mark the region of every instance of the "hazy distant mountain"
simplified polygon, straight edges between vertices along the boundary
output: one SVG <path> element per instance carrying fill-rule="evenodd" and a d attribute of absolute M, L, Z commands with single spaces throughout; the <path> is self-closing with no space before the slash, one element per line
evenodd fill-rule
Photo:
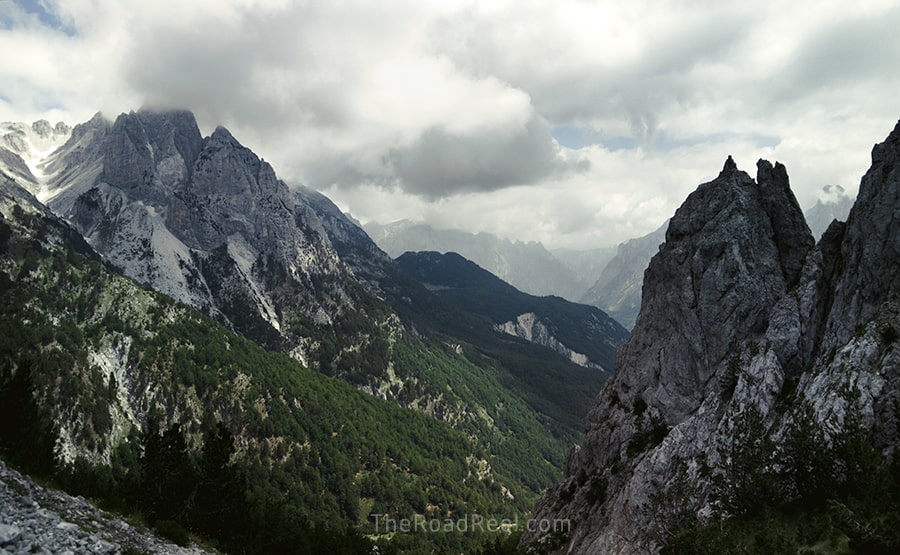
<path fill-rule="evenodd" d="M 599 307 L 628 329 L 633 328 L 641 303 L 641 291 L 644 273 L 652 257 L 659 249 L 660 244 L 665 241 L 667 222 L 650 234 L 621 243 L 617 248 L 616 254 L 603 269 L 600 276 L 579 301 Z"/>
<path fill-rule="evenodd" d="M 439 230 L 426 224 L 404 220 L 383 225 L 375 222 L 367 223 L 363 228 L 383 250 L 395 258 L 406 252 L 434 251 L 443 253 L 455 252 L 472 261 L 522 291 L 538 296 L 555 295 L 572 300 L 578 299 L 586 288 L 573 271 L 550 253 L 541 243 L 512 241 L 486 233 L 474 234 L 458 230 Z"/>
<path fill-rule="evenodd" d="M 826 185 L 822 190 L 815 205 L 805 212 L 806 221 L 815 238 L 820 238 L 833 220 L 846 221 L 851 208 L 855 199 L 848 195 L 840 185 Z"/>
<path fill-rule="evenodd" d="M 550 249 L 551 254 L 575 274 L 576 278 L 582 286 L 582 291 L 586 292 L 595 282 L 604 269 L 617 252 L 617 246 L 610 246 L 583 250 L 562 248 Z"/>

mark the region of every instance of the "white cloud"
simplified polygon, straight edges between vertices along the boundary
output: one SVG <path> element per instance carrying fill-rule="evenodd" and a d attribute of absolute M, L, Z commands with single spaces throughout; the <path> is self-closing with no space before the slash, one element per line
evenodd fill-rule
<path fill-rule="evenodd" d="M 220 123 L 273 164 L 281 176 L 321 188 L 362 219 L 414 218 L 556 245 L 599 247 L 657 228 L 700 182 L 715 176 L 729 153 L 752 175 L 757 157 L 785 162 L 801 205 L 810 206 L 824 183 L 840 184 L 854 195 L 873 144 L 884 137 L 899 116 L 900 10 L 893 1 L 711 2 L 707 0 L 510 2 L 496 1 L 414 2 L 247 0 L 123 2 L 115 0 L 58 0 L 43 2 L 51 18 L 10 2 L 0 4 L 0 119 L 84 121 L 99 109 L 111 116 L 144 104 L 190 108 L 206 133 Z M 576 151 L 561 148 L 551 137 L 556 126 L 576 127 L 594 144 Z"/>

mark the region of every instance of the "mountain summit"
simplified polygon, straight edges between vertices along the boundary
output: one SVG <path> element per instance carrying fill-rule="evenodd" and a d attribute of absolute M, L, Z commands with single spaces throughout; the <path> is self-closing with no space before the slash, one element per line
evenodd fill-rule
<path fill-rule="evenodd" d="M 71 139 L 49 159 L 48 205 L 75 226 L 99 253 L 121 268 L 125 274 L 219 319 L 234 329 L 268 347 L 291 352 L 308 363 L 318 354 L 315 346 L 304 341 L 303 325 L 332 325 L 358 309 L 360 293 L 347 290 L 349 270 L 339 261 L 320 220 L 308 205 L 300 203 L 267 163 L 241 144 L 224 128 L 219 127 L 209 137 L 203 138 L 192 113 L 185 111 L 154 112 L 145 110 L 120 115 L 112 124 L 99 115 L 74 129 Z"/>
<path fill-rule="evenodd" d="M 633 333 L 617 357 L 617 373 L 602 391 L 588 419 L 584 444 L 570 453 L 563 481 L 548 492 L 535 511 L 538 518 L 567 519 L 575 525 L 566 535 L 525 534 L 524 543 L 539 541 L 559 553 L 649 553 L 690 537 L 691 532 L 728 515 L 751 515 L 763 505 L 774 507 L 803 500 L 819 511 L 824 499 L 857 486 L 851 469 L 862 463 L 843 447 L 857 437 L 868 438 L 875 451 L 888 453 L 899 443 L 896 412 L 900 382 L 897 338 L 900 283 L 900 235 L 896 231 L 896 215 L 900 209 L 900 123 L 886 141 L 873 149 L 872 161 L 847 224 L 833 223 L 817 246 L 789 187 L 786 167 L 759 160 L 755 181 L 729 159 L 718 177 L 692 193 L 669 222 L 665 242 L 645 273 L 642 305 Z"/>

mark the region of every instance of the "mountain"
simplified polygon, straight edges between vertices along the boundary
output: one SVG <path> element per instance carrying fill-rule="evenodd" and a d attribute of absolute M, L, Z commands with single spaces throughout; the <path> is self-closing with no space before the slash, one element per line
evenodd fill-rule
<path fill-rule="evenodd" d="M 44 176 L 44 170 L 41 163 L 48 155 L 68 139 L 72 129 L 62 121 L 52 126 L 47 120 L 39 120 L 29 125 L 18 122 L 0 122 L 0 166 L 6 173 L 15 177 L 19 183 L 35 194 L 40 194 L 40 186 Z"/>
<path fill-rule="evenodd" d="M 577 364 L 602 371 L 608 376 L 612 374 L 615 352 L 628 336 L 627 331 L 597 308 L 575 304 L 558 297 L 538 297 L 523 293 L 472 262 L 455 253 L 420 252 L 416 253 L 407 252 L 396 260 L 401 269 L 454 306 L 487 319 L 495 330 L 550 348 Z"/>
<path fill-rule="evenodd" d="M 181 538 L 185 528 L 215 538 L 220 544 L 242 552 L 280 552 L 285 550 L 371 553 L 371 541 L 361 539 L 354 530 L 371 531 L 370 513 L 401 515 L 481 514 L 514 519 L 529 499 L 518 479 L 506 479 L 494 466 L 495 457 L 481 447 L 481 441 L 436 418 L 363 393 L 343 381 L 312 371 L 288 356 L 264 349 L 194 310 L 120 275 L 97 255 L 81 236 L 5 175 L 0 176 L 0 456 L 60 483 L 72 492 L 100 499 L 120 510 L 138 511 L 162 533 Z M 422 552 L 431 539 L 421 536 L 392 540 L 370 536 L 404 552 Z M 488 399 L 516 412 L 525 409 L 517 399 L 503 396 Z M 450 534 L 443 540 L 464 550 L 474 539 Z M 525 420 L 508 417 L 496 427 L 506 431 L 508 421 L 519 427 Z M 434 354 L 421 364 L 447 365 Z M 458 363 L 455 371 L 471 376 L 472 369 Z M 532 434 L 527 428 L 516 428 L 515 433 Z"/>
<path fill-rule="evenodd" d="M 140 110 L 108 120 L 100 114 L 73 129 L 65 143 L 40 163 L 45 173 L 36 181 L 1 167 L 9 249 L 5 251 L 2 324 L 11 338 L 0 350 L 16 398 L 43 399 L 52 410 L 16 420 L 43 423 L 34 437 L 52 440 L 52 454 L 41 459 L 83 475 L 74 486 L 133 472 L 143 442 L 161 436 L 175 443 L 183 432 L 193 461 L 202 456 L 203 437 L 221 423 L 231 430 L 253 476 L 253 499 L 298 514 L 297 522 L 356 528 L 368 513 L 521 515 L 560 473 L 566 448 L 579 438 L 580 421 L 607 375 L 577 365 L 551 349 L 497 332 L 482 317 L 462 312 L 401 271 L 396 263 L 326 197 L 303 187 L 288 188 L 263 161 L 222 128 L 203 138 L 191 112 Z M 62 353 L 50 362 L 30 366 L 33 384 L 13 380 L 19 359 L 43 360 L 43 348 Z M 434 473 L 429 462 L 440 449 L 454 461 L 451 474 Z M 391 545 L 413 553 L 431 540 L 400 538 Z M 312 437 L 335 437 L 334 443 L 312 441 Z M 37 189 L 46 205 L 28 191 Z M 391 459 L 396 470 L 382 468 Z"/>
<path fill-rule="evenodd" d="M 543 419 L 552 436 L 562 443 L 575 440 L 583 418 L 600 388 L 610 374 L 615 350 L 627 334 L 601 312 L 574 305 L 558 298 L 540 299 L 520 292 L 478 267 L 466 290 L 482 287 L 505 298 L 515 297 L 514 305 L 521 307 L 536 304 L 556 307 L 546 312 L 560 317 L 572 334 L 564 336 L 567 342 L 581 347 L 595 359 L 594 363 L 561 344 L 534 342 L 500 332 L 498 324 L 474 307 L 465 294 L 455 296 L 445 289 L 424 284 L 411 265 L 402 263 L 416 259 L 414 255 L 400 257 L 396 262 L 376 246 L 363 229 L 322 194 L 301 186 L 295 189 L 295 194 L 309 204 L 320 218 L 338 254 L 350 267 L 354 276 L 362 281 L 393 308 L 403 321 L 413 322 L 419 333 L 430 329 L 441 343 L 452 345 L 475 365 L 498 368 L 502 386 L 520 397 Z M 588 327 L 585 332 L 573 328 L 571 312 L 575 312 Z M 384 387 L 377 388 L 363 387 L 374 395 L 384 397 Z M 454 253 L 446 258 L 475 266 Z M 471 405 L 477 401 L 471 398 L 465 401 Z M 606 370 L 597 373 L 595 366 Z M 420 404 L 430 407 L 431 401 Z"/>
<path fill-rule="evenodd" d="M 555 295 L 570 299 L 578 299 L 586 287 L 572 271 L 556 258 L 540 243 L 512 241 L 486 233 L 473 234 L 457 230 L 439 230 L 424 224 L 404 220 L 384 225 L 373 222 L 365 224 L 364 229 L 383 250 L 396 259 L 405 252 L 436 251 L 444 253 L 455 252 L 470 260 L 524 292 L 538 296 Z"/>
<path fill-rule="evenodd" d="M 288 187 L 277 178 L 271 166 L 244 147 L 224 128 L 217 128 L 210 137 L 203 138 L 190 112 L 140 112 L 120 115 L 113 124 L 98 116 L 74 129 L 70 140 L 48 160 L 48 206 L 78 229 L 93 247 L 130 277 L 201 310 L 266 347 L 290 352 L 306 363 L 322 362 L 337 355 L 321 345 L 308 343 L 306 329 L 313 327 L 333 328 L 361 315 L 378 319 L 377 308 L 371 307 L 371 314 L 363 307 L 370 299 L 355 289 L 319 222 L 308 207 L 295 202 Z M 335 373 L 354 369 L 334 368 Z"/>
<path fill-rule="evenodd" d="M 597 280 L 581 298 L 580 302 L 601 308 L 628 329 L 633 327 L 641 306 L 641 290 L 645 271 L 650 260 L 658 251 L 660 246 L 665 240 L 666 223 L 650 234 L 621 243 L 617 248 L 615 256 L 606 264 Z"/>
<path fill-rule="evenodd" d="M 852 207 L 854 199 L 845 193 L 844 188 L 839 185 L 827 185 L 822 189 L 815 205 L 808 209 L 805 213 L 806 220 L 814 237 L 820 238 L 834 220 L 845 221 Z"/>
<path fill-rule="evenodd" d="M 551 488 L 534 511 L 540 522 L 567 522 L 569 528 L 525 533 L 522 542 L 555 553 L 608 553 L 797 552 L 818 545 L 844 545 L 852 552 L 897 552 L 900 542 L 895 523 L 900 515 L 900 478 L 894 453 L 900 439 L 896 418 L 900 387 L 898 333 L 900 326 L 900 237 L 894 224 L 900 205 L 900 122 L 884 143 L 874 146 L 871 165 L 846 224 L 833 223 L 816 245 L 790 188 L 784 166 L 759 160 L 756 180 L 738 169 L 730 157 L 718 177 L 694 191 L 670 220 L 665 242 L 645 272 L 642 307 L 632 334 L 617 356 L 617 374 L 608 382 L 587 419 L 585 442 L 570 452 L 563 481 Z"/>
<path fill-rule="evenodd" d="M 605 267 L 616 254 L 617 248 L 612 246 L 589 249 L 575 249 L 559 248 L 551 249 L 550 253 L 574 273 L 579 283 L 582 287 L 582 291 L 586 291 L 588 286 L 594 283 Z"/>

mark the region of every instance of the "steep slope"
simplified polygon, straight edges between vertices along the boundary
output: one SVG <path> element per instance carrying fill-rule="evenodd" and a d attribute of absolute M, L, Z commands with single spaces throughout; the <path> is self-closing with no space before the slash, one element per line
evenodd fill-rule
<path fill-rule="evenodd" d="M 45 176 L 42 161 L 52 152 L 67 140 L 72 129 L 62 121 L 53 126 L 46 120 L 39 120 L 29 125 L 18 122 L 0 122 L 0 166 L 22 186 L 37 195 L 41 195 L 41 186 Z"/>
<path fill-rule="evenodd" d="M 600 370 L 611 376 L 615 353 L 627 337 L 627 332 L 599 309 L 573 303 L 557 297 L 537 297 L 521 292 L 472 262 L 455 253 L 420 252 L 404 254 L 396 260 L 400 268 L 453 305 L 463 310 L 487 318 L 494 329 L 548 347 L 579 365 Z"/>
<path fill-rule="evenodd" d="M 559 444 L 561 453 L 580 436 L 581 421 L 608 374 L 579 366 L 554 350 L 496 331 L 496 324 L 481 312 L 466 310 L 467 301 L 441 295 L 441 291 L 431 291 L 380 250 L 359 225 L 343 214 L 326 196 L 299 186 L 294 194 L 316 212 L 341 259 L 347 263 L 355 276 L 388 302 L 404 322 L 412 322 L 417 336 L 424 340 L 438 341 L 442 346 L 452 345 L 455 352 L 477 367 L 494 368 L 498 382 L 489 386 L 488 391 L 499 385 L 524 402 L 543 424 L 542 437 L 536 436 L 534 430 L 518 429 L 514 443 L 534 446 L 546 444 L 549 436 L 551 444 Z M 481 378 L 472 379 L 461 375 L 448 391 L 439 391 L 439 398 L 411 399 L 400 383 L 387 384 L 392 388 L 401 387 L 399 400 L 442 414 L 455 414 L 458 410 L 434 409 L 451 396 L 470 393 L 459 400 L 473 412 L 479 404 L 493 419 L 502 412 L 496 405 L 484 402 L 485 393 L 475 390 Z M 614 350 L 609 347 L 624 340 L 618 326 L 613 326 L 613 333 L 608 333 L 607 326 L 598 326 L 604 330 L 597 335 L 593 335 L 586 350 L 597 355 L 598 360 L 611 366 Z M 516 298 L 533 298 L 515 290 L 479 268 L 478 277 L 488 279 L 472 281 L 490 289 L 499 282 L 504 292 L 511 291 Z M 514 455 L 517 459 L 542 457 L 562 461 L 544 447 Z M 396 358 L 394 369 L 401 376 L 406 363 L 419 370 L 423 360 L 434 360 L 428 356 L 421 356 L 421 360 Z M 481 430 L 479 435 L 495 446 L 510 443 L 509 438 L 497 443 Z M 377 396 L 384 396 L 389 391 L 383 387 L 365 389 Z M 569 305 L 564 300 L 547 300 L 550 305 Z M 422 392 L 423 383 L 416 383 L 411 389 Z M 584 334 L 577 333 L 578 340 L 585 342 Z M 502 401 L 512 407 L 517 401 Z M 612 324 L 610 320 L 600 317 L 601 322 Z M 583 321 L 594 322 L 588 315 Z"/>
<path fill-rule="evenodd" d="M 854 199 L 848 195 L 840 185 L 826 185 L 821 191 L 816 203 L 805 212 L 805 217 L 814 237 L 820 238 L 834 220 L 845 221 L 852 207 Z"/>
<path fill-rule="evenodd" d="M 8 468 L 0 460 L 0 542 L 7 553 L 115 553 L 116 549 L 152 553 L 160 555 L 206 555 L 210 552 L 194 546 L 182 547 L 166 541 L 151 532 L 144 531 L 91 505 L 83 499 L 43 487 L 14 470 Z"/>
<path fill-rule="evenodd" d="M 363 546 L 354 552 L 371 552 L 370 543 L 351 536 L 335 539 L 327 531 L 372 524 L 369 512 L 402 516 L 476 513 L 501 518 L 520 515 L 529 498 L 519 480 L 504 478 L 478 440 L 435 418 L 372 397 L 340 381 L 306 368 L 285 355 L 267 351 L 186 306 L 145 288 L 109 269 L 77 233 L 46 210 L 31 194 L 0 176 L 0 456 L 61 479 L 80 493 L 100 497 L 158 520 L 172 520 L 249 552 L 280 552 L 286 548 L 313 551 L 333 540 Z M 238 475 L 220 468 L 210 475 L 202 474 L 214 437 L 226 440 L 225 462 L 232 460 Z M 382 539 L 408 552 L 423 552 L 433 537 Z M 450 535 L 440 541 L 463 550 L 474 538 Z M 510 410 L 521 410 L 515 399 L 499 398 Z M 160 460 L 149 458 L 154 449 L 163 449 Z M 204 488 L 216 484 L 214 501 Z M 326 528 L 309 530 L 309 522 Z"/>
<path fill-rule="evenodd" d="M 584 292 L 594 283 L 603 270 L 616 254 L 617 250 L 616 246 L 588 249 L 579 249 L 557 248 L 550 250 L 551 254 L 561 262 L 574 273 Z"/>
<path fill-rule="evenodd" d="M 155 112 L 143 110 L 108 121 L 99 115 L 74 129 L 68 142 L 47 161 L 47 204 L 77 229 L 107 262 L 142 283 L 212 317 L 230 329 L 270 349 L 285 353 L 308 366 L 351 383 L 355 388 L 442 421 L 475 440 L 493 469 L 511 478 L 504 488 L 519 504 L 526 504 L 559 475 L 565 450 L 577 439 L 584 408 L 533 382 L 549 376 L 591 393 L 600 389 L 596 374 L 581 376 L 582 369 L 556 357 L 543 367 L 545 354 L 534 357 L 517 341 L 515 350 L 494 340 L 487 349 L 457 328 L 442 327 L 439 316 L 452 311 L 445 303 L 397 269 L 396 264 L 324 196 L 306 189 L 289 190 L 268 165 L 221 128 L 204 139 L 189 111 Z"/>
<path fill-rule="evenodd" d="M 833 224 L 816 247 L 789 187 L 785 167 L 760 160 L 756 183 L 729 159 L 717 180 L 701 185 L 672 217 L 663 246 L 645 273 L 643 306 L 631 337 L 619 354 L 616 376 L 606 385 L 588 419 L 584 445 L 570 453 L 564 481 L 553 488 L 535 509 L 538 518 L 570 520 L 570 533 L 545 534 L 540 543 L 564 553 L 648 553 L 668 545 L 677 553 L 701 549 L 733 551 L 744 538 L 730 515 L 752 520 L 764 506 L 806 511 L 807 520 L 833 510 L 816 533 L 801 533 L 777 528 L 790 519 L 769 518 L 767 528 L 782 534 L 779 552 L 842 536 L 859 549 L 894 551 L 900 544 L 890 523 L 900 508 L 889 499 L 898 484 L 884 461 L 899 443 L 896 410 L 900 381 L 897 346 L 900 239 L 895 228 L 900 207 L 900 123 L 884 144 L 877 145 L 847 225 Z M 538 541 L 539 533 L 526 533 L 525 543 Z M 762 532 L 756 541 L 762 546 L 771 539 Z"/>
<path fill-rule="evenodd" d="M 424 224 L 404 220 L 384 225 L 373 222 L 367 223 L 364 228 L 378 245 L 391 256 L 395 258 L 406 252 L 435 251 L 444 253 L 456 252 L 521 290 L 534 295 L 555 295 L 574 300 L 581 296 L 585 288 L 572 271 L 559 261 L 539 243 L 512 241 L 486 233 L 473 234 L 457 230 L 446 230 L 436 229 Z"/>
<path fill-rule="evenodd" d="M 581 298 L 580 302 L 601 308 L 628 329 L 633 327 L 641 306 L 641 291 L 645 271 L 650 260 L 658 251 L 665 238 L 666 223 L 650 234 L 621 243 L 618 247 L 615 255 L 605 266 L 596 281 Z"/>
<path fill-rule="evenodd" d="M 271 167 L 237 142 L 225 129 L 219 127 L 209 138 L 202 138 L 192 114 L 185 112 L 158 113 L 143 111 L 119 116 L 112 125 L 99 116 L 75 128 L 71 139 L 51 158 L 48 205 L 75 226 L 99 252 L 133 278 L 205 312 L 264 345 L 289 352 L 306 362 L 325 358 L 320 344 L 310 343 L 306 327 L 330 327 L 365 312 L 359 305 L 369 301 L 363 293 L 354 290 L 318 221 L 305 206 L 295 204 L 286 185 L 279 181 Z"/>

